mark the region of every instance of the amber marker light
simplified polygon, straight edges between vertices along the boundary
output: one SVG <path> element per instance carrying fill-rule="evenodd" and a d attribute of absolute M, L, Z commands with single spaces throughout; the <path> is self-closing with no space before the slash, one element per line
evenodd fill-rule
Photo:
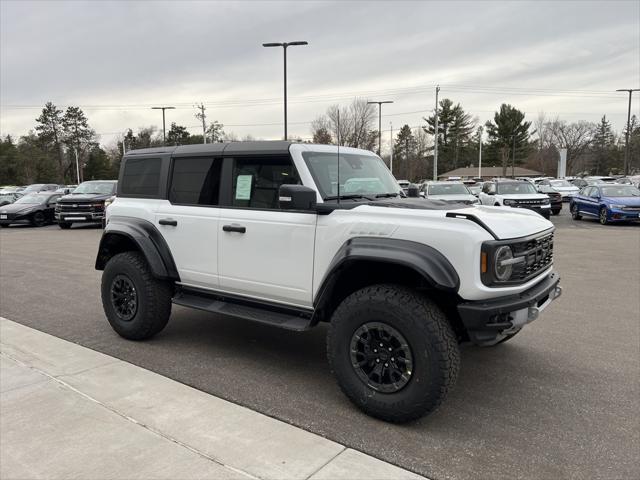
<path fill-rule="evenodd" d="M 487 254 L 486 252 L 482 252 L 481 255 L 481 272 L 483 273 L 487 273 Z"/>

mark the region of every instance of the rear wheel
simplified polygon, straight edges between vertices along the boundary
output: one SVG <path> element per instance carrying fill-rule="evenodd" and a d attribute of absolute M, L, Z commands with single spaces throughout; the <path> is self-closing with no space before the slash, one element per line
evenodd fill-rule
<path fill-rule="evenodd" d="M 599 220 L 600 224 L 605 225 L 607 225 L 608 221 L 608 215 L 607 208 L 602 206 L 599 212 Z"/>
<path fill-rule="evenodd" d="M 58 226 L 62 229 L 70 229 L 72 225 L 71 223 L 58 223 Z"/>
<path fill-rule="evenodd" d="M 108 320 L 114 330 L 123 337 L 132 340 L 141 340 L 149 338 L 160 332 L 167 324 L 171 311 L 171 301 L 173 293 L 173 287 L 170 282 L 162 281 L 153 277 L 145 259 L 139 252 L 130 251 L 118 254 L 111 258 L 107 263 L 102 276 L 101 290 L 103 307 Z"/>
<path fill-rule="evenodd" d="M 578 205 L 574 203 L 570 207 L 571 215 L 573 220 L 579 220 L 583 217 L 580 214 L 579 210 Z"/>
<path fill-rule="evenodd" d="M 553 215 L 558 215 L 560 213 L 561 209 L 553 209 L 552 212 Z"/>
<path fill-rule="evenodd" d="M 31 223 L 33 226 L 40 227 L 44 226 L 46 224 L 46 220 L 45 216 L 43 212 L 36 212 L 32 215 L 31 219 Z"/>
<path fill-rule="evenodd" d="M 405 287 L 394 285 L 374 285 L 355 292 L 344 300 L 333 314 L 327 340 L 327 352 L 330 365 L 342 390 L 352 402 L 369 415 L 388 421 L 400 423 L 416 419 L 435 410 L 442 402 L 450 389 L 455 383 L 459 368 L 459 351 L 456 338 L 445 316 L 435 303 L 417 292 Z"/>

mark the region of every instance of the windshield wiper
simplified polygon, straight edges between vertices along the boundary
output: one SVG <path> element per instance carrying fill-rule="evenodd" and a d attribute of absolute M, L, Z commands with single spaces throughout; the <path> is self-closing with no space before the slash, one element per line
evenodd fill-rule
<path fill-rule="evenodd" d="M 350 194 L 346 195 L 342 195 L 338 196 L 337 195 L 325 197 L 324 201 L 325 200 L 334 200 L 338 199 L 338 198 L 342 200 L 345 199 L 360 199 L 362 198 L 371 201 L 375 200 L 374 199 L 361 194 Z"/>

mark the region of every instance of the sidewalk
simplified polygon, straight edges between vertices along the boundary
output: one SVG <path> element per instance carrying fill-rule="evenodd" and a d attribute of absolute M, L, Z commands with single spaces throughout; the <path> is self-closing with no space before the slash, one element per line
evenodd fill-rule
<path fill-rule="evenodd" d="M 194 389 L 136 366 L 21 325 L 0 317 L 0 479 L 60 478 L 109 479 L 203 478 L 220 479 L 418 479 L 422 477 L 298 428 Z"/>

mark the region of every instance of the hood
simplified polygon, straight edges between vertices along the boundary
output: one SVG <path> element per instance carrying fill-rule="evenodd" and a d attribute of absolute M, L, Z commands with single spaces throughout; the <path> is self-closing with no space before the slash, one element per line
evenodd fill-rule
<path fill-rule="evenodd" d="M 576 193 L 580 190 L 578 187 L 572 186 L 562 186 L 558 187 L 552 187 L 553 189 L 554 190 L 558 192 L 576 192 Z"/>
<path fill-rule="evenodd" d="M 616 205 L 621 205 L 635 207 L 640 207 L 640 197 L 636 196 L 632 196 L 628 197 L 602 197 L 603 200 L 611 204 Z"/>
<path fill-rule="evenodd" d="M 0 207 L 0 214 L 10 213 L 11 214 L 20 214 L 25 213 L 31 210 L 37 209 L 41 205 L 37 204 L 17 204 L 13 203 Z"/>
<path fill-rule="evenodd" d="M 393 216 L 401 220 L 402 216 L 433 218 L 441 218 L 443 222 L 455 222 L 462 221 L 469 222 L 471 228 L 475 228 L 471 221 L 463 218 L 447 217 L 447 214 L 473 215 L 485 225 L 500 239 L 511 239 L 535 234 L 553 228 L 553 224 L 534 211 L 523 209 L 474 205 L 453 204 L 442 201 L 418 199 L 391 199 L 387 201 L 380 201 L 358 206 L 356 209 L 373 213 L 379 213 L 389 219 L 389 209 L 393 209 Z"/>
<path fill-rule="evenodd" d="M 79 203 L 95 201 L 100 201 L 105 200 L 113 196 L 113 194 L 71 194 L 63 196 L 59 200 L 59 202 L 68 203 Z"/>
<path fill-rule="evenodd" d="M 454 202 L 462 201 L 463 202 L 476 202 L 476 197 L 471 194 L 450 194 L 446 195 L 435 195 L 426 197 L 433 200 L 441 200 L 449 202 L 453 201 Z"/>

